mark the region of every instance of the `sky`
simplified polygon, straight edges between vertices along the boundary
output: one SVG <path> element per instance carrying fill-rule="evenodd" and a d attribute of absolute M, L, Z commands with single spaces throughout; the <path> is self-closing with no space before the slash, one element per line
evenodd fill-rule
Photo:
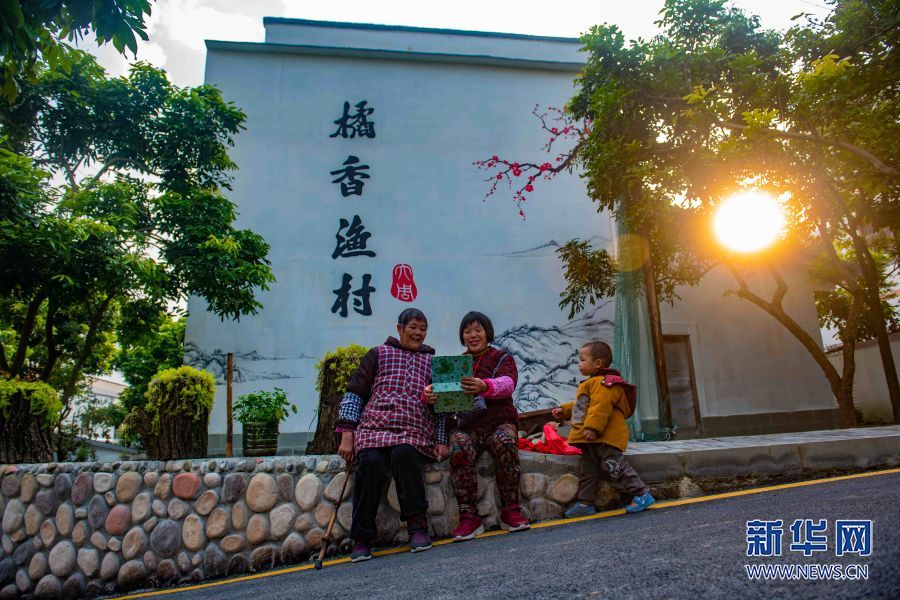
<path fill-rule="evenodd" d="M 202 84 L 205 59 L 205 39 L 260 42 L 264 39 L 263 17 L 270 16 L 332 21 L 459 29 L 553 36 L 577 37 L 593 25 L 606 22 L 618 25 L 629 39 L 652 36 L 663 0 L 555 0 L 551 3 L 502 0 L 455 0 L 449 3 L 417 0 L 341 0 L 337 1 L 307 0 L 157 0 L 152 3 L 152 13 L 148 20 L 149 41 L 139 44 L 136 60 L 146 61 L 167 71 L 172 81 L 181 86 Z M 828 11 L 824 0 L 734 0 L 733 5 L 758 15 L 764 27 L 781 30 L 791 26 L 791 17 L 801 13 L 824 14 Z M 135 56 L 123 57 L 110 45 L 99 48 L 94 43 L 84 42 L 81 46 L 98 57 L 100 63 L 113 75 L 124 75 Z"/>

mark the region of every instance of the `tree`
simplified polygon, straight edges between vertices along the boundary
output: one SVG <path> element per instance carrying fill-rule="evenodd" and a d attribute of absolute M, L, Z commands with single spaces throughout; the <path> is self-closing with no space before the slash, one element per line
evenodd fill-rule
<path fill-rule="evenodd" d="M 40 68 L 60 69 L 69 73 L 74 55 L 73 48 L 63 41 L 74 42 L 85 37 L 92 29 L 98 46 L 110 42 L 123 54 L 126 48 L 137 54 L 137 37 L 147 41 L 145 18 L 151 11 L 149 0 L 47 0 L 26 2 L 9 0 L 0 5 L 0 53 L 2 57 L 2 71 L 0 87 L 9 101 L 13 103 L 19 92 L 22 79 L 34 80 Z"/>
<path fill-rule="evenodd" d="M 581 166 L 590 197 L 648 244 L 655 277 L 646 279 L 662 299 L 676 300 L 678 285 L 695 285 L 709 269 L 722 265 L 735 277 L 735 296 L 749 301 L 773 316 L 803 345 L 823 371 L 837 399 L 844 427 L 856 422 L 852 404 L 853 346 L 865 330 L 884 338 L 892 310 L 877 297 L 888 277 L 887 265 L 896 266 L 898 155 L 895 46 L 897 2 L 868 3 L 872 10 L 853 12 L 858 2 L 838 0 L 826 23 L 810 21 L 785 35 L 761 29 L 757 18 L 726 6 L 724 0 L 667 0 L 658 23 L 664 31 L 652 40 L 627 43 L 615 25 L 594 26 L 582 39 L 589 57 L 559 132 L 578 122 L 584 132 L 572 150 L 557 157 L 555 166 L 540 169 L 544 179 Z M 708 219 L 722 197 L 749 186 L 763 188 L 784 199 L 789 226 L 781 245 L 752 258 L 730 254 L 709 242 Z M 785 310 L 782 302 L 789 288 L 780 270 L 787 257 L 803 255 L 814 273 L 836 293 L 850 298 L 847 311 L 829 313 L 842 321 L 846 360 L 841 374 L 829 362 L 818 340 L 806 332 Z M 613 270 L 583 268 L 595 260 L 612 260 L 581 242 L 560 249 L 567 266 L 568 287 L 562 304 L 579 310 L 585 296 L 607 295 L 614 282 Z M 521 174 L 548 163 L 495 160 L 491 167 L 505 172 L 514 163 Z M 748 273 L 768 274 L 772 283 L 768 294 L 753 289 Z M 839 39 L 845 41 L 844 51 L 855 53 L 843 58 L 820 50 Z M 862 94 L 854 94 L 855 86 L 873 77 Z M 873 255 L 876 248 L 887 255 L 881 262 Z M 521 190 L 532 191 L 537 177 Z M 860 327 L 860 319 L 867 315 L 867 327 Z M 895 419 L 900 415 L 895 399 Z"/>
<path fill-rule="evenodd" d="M 129 328 L 121 327 L 118 336 L 120 351 L 115 360 L 115 368 L 121 372 L 129 385 L 118 398 L 118 405 L 107 415 L 111 425 L 119 427 L 128 413 L 133 409 L 146 404 L 146 393 L 150 382 L 159 370 L 178 368 L 183 364 L 184 350 L 185 320 L 181 318 L 174 318 L 164 313 L 159 313 L 154 321 L 135 323 Z M 122 432 L 125 440 L 132 443 L 138 441 L 135 432 L 126 431 Z"/>
<path fill-rule="evenodd" d="M 234 229 L 235 207 L 222 193 L 229 188 L 230 172 L 235 166 L 226 154 L 246 116 L 211 87 L 179 88 L 170 84 L 163 72 L 145 64 L 134 65 L 128 78 L 109 79 L 91 58 L 80 54 L 69 75 L 43 70 L 34 84 L 25 84 L 14 105 L 0 108 L 5 148 L 0 155 L 0 301 L 8 308 L 0 316 L 4 344 L 0 348 L 0 370 L 5 378 L 47 382 L 60 391 L 60 399 L 66 407 L 86 374 L 106 370 L 113 353 L 97 352 L 113 342 L 115 330 L 135 336 L 148 322 L 158 326 L 158 316 L 169 305 L 193 295 L 205 298 L 211 310 L 224 319 L 255 313 L 262 307 L 255 295 L 274 280 L 267 258 L 268 244 L 253 231 Z"/>

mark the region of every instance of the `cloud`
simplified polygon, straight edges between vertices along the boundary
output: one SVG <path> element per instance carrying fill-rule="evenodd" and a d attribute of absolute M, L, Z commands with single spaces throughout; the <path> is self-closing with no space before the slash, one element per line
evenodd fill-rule
<path fill-rule="evenodd" d="M 205 40 L 210 39 L 238 41 L 262 41 L 264 37 L 263 17 L 272 14 L 279 15 L 284 13 L 285 0 L 256 0 L 252 2 L 233 0 L 159 0 L 152 4 L 152 12 L 147 21 L 149 41 L 139 43 L 137 57 L 123 57 L 110 44 L 99 48 L 93 41 L 84 41 L 78 46 L 97 56 L 99 62 L 114 76 L 126 73 L 130 63 L 136 60 L 148 62 L 167 71 L 171 80 L 181 86 L 194 86 L 202 83 L 205 61 Z"/>

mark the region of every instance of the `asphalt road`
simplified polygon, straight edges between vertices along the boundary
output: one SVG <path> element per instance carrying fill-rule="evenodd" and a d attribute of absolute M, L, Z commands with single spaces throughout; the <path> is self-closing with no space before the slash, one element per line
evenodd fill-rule
<path fill-rule="evenodd" d="M 637 515 L 624 515 L 439 546 L 419 554 L 404 553 L 378 557 L 363 563 L 331 565 L 320 571 L 310 570 L 179 593 L 168 598 L 225 599 L 263 598 L 267 600 L 292 599 L 364 598 L 368 600 L 404 598 L 602 598 L 829 598 L 900 598 L 900 474 L 888 474 L 653 510 Z M 846 581 L 750 581 L 745 571 L 745 564 L 857 564 L 869 566 L 868 580 Z M 746 521 L 784 519 L 785 543 L 782 558 L 747 558 Z M 873 519 L 872 556 L 862 558 L 855 555 L 835 557 L 834 524 L 835 519 Z M 828 551 L 808 558 L 788 550 L 790 522 L 802 518 L 828 519 Z"/>

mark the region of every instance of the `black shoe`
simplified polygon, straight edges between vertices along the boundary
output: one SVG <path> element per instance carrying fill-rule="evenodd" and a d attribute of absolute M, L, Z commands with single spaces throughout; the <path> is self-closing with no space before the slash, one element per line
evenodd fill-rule
<path fill-rule="evenodd" d="M 372 558 L 371 547 L 365 542 L 356 540 L 351 553 L 351 562 L 359 562 L 371 559 Z"/>

